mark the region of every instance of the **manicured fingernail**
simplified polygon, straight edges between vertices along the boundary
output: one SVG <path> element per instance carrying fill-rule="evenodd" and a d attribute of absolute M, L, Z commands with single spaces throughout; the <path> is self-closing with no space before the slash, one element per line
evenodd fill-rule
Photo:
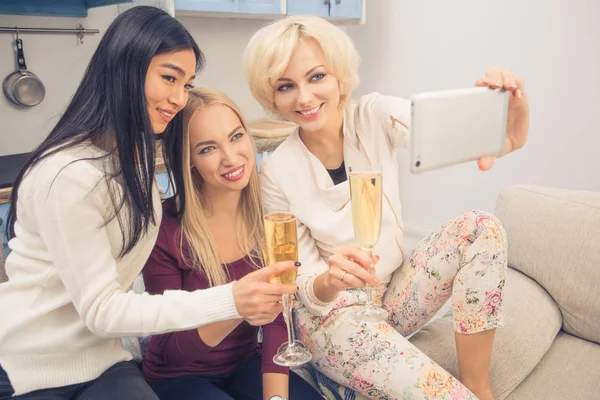
<path fill-rule="evenodd" d="M 516 93 L 517 98 L 521 99 L 519 98 L 521 98 L 521 93 L 520 89 L 517 89 L 515 93 Z"/>
<path fill-rule="evenodd" d="M 377 286 L 381 285 L 381 282 L 380 281 L 376 279 L 375 282 L 375 283 Z"/>
<path fill-rule="evenodd" d="M 297 262 L 299 261 L 295 262 L 294 264 L 296 267 L 300 267 L 301 266 L 301 262 Z"/>

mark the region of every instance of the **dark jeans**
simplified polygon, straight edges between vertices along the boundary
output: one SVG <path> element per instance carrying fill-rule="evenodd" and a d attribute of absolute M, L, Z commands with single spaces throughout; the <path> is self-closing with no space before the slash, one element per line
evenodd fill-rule
<path fill-rule="evenodd" d="M 204 376 L 192 376 L 168 379 L 150 383 L 160 400 L 201 400 L 205 399 L 216 400 L 262 400 L 261 355 L 256 355 L 229 373 L 220 375 Z M 289 400 L 303 400 L 322 399 L 321 394 L 307 382 L 290 370 L 289 379 Z"/>
<path fill-rule="evenodd" d="M 11 397 L 14 391 L 5 371 L 0 366 L 0 400 L 16 399 L 21 400 L 140 400 L 159 400 L 145 380 L 137 364 L 133 361 L 126 361 L 115 364 L 96 379 L 88 382 L 55 388 L 39 390 L 15 397 Z"/>

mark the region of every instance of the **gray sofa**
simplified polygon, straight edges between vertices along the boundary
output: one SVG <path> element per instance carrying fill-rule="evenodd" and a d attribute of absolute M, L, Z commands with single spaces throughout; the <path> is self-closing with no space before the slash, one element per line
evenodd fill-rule
<path fill-rule="evenodd" d="M 509 271 L 505 288 L 505 327 L 497 331 L 491 369 L 491 385 L 497 400 L 589 400 L 600 399 L 600 193 L 536 187 L 520 186 L 504 189 L 498 198 L 496 212 L 507 232 L 509 243 Z M 409 340 L 457 377 L 457 366 L 451 313 L 430 323 Z M 336 392 L 338 398 L 355 398 L 351 391 L 344 391 L 321 376 L 316 376 L 323 386 L 330 386 L 329 396 Z M 4 272 L 0 245 L 0 282 Z M 139 358 L 139 347 L 134 339 L 136 350 L 131 352 Z"/>
<path fill-rule="evenodd" d="M 526 186 L 503 189 L 498 199 L 495 212 L 506 229 L 509 247 L 508 255 L 509 271 L 505 288 L 505 327 L 497 331 L 491 367 L 491 386 L 497 400 L 584 400 L 600 399 L 600 193 Z M 412 337 L 411 341 L 448 371 L 457 377 L 457 366 L 450 314 L 428 325 Z"/>

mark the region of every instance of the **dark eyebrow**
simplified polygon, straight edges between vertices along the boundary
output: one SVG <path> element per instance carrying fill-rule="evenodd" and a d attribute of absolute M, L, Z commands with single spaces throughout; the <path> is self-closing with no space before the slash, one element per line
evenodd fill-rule
<path fill-rule="evenodd" d="M 326 67 L 323 65 L 317 65 L 309 70 L 305 75 L 305 77 L 308 76 L 313 73 L 313 71 L 320 67 Z M 289 81 L 291 82 L 292 80 L 288 78 L 282 77 L 277 80 L 279 81 Z"/>
<path fill-rule="evenodd" d="M 238 130 L 242 128 L 242 127 L 243 126 L 239 125 L 235 128 L 228 134 L 228 138 L 229 138 L 235 134 Z"/>
<path fill-rule="evenodd" d="M 206 141 L 200 142 L 193 147 L 196 148 L 197 148 L 204 145 L 212 144 L 216 144 L 216 141 L 212 140 L 208 140 L 210 141 Z M 228 138 L 229 138 L 235 133 L 243 127 L 240 125 L 235 128 L 228 134 Z"/>
<path fill-rule="evenodd" d="M 171 69 L 179 73 L 180 76 L 185 76 L 185 71 L 180 67 L 174 64 L 170 63 L 166 63 L 161 65 L 161 67 L 163 67 Z M 190 80 L 195 79 L 196 77 L 195 73 L 193 76 L 188 79 Z"/>

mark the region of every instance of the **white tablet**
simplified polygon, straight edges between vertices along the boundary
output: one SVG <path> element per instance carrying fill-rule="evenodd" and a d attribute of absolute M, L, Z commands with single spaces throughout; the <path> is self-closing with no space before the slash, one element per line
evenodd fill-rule
<path fill-rule="evenodd" d="M 418 94 L 411 98 L 412 109 L 410 130 L 411 150 L 411 172 L 416 173 L 423 172 L 478 159 L 484 156 L 500 155 L 504 149 L 507 124 L 509 92 L 501 89 L 491 89 L 484 87 L 471 88 Z"/>

